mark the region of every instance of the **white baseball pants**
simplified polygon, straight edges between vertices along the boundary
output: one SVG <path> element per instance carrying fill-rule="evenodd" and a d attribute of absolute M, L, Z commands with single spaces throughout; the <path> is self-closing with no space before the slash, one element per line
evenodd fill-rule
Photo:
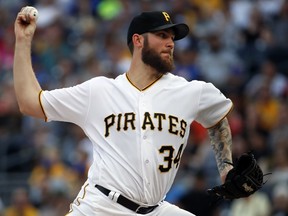
<path fill-rule="evenodd" d="M 126 216 L 176 216 L 174 215 L 181 216 L 195 216 L 195 215 L 176 206 L 170 203 L 164 201 L 155 209 L 151 212 L 147 214 L 138 214 L 117 203 L 113 201 L 101 192 L 93 185 L 89 184 L 86 180 L 86 183 L 82 187 L 79 193 L 74 201 L 70 206 L 70 212 L 65 216 Z"/>

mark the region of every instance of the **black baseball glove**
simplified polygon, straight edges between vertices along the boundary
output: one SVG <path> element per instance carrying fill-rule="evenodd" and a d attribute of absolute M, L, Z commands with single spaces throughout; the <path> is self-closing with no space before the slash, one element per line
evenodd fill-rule
<path fill-rule="evenodd" d="M 252 153 L 246 153 L 241 155 L 239 159 L 233 164 L 233 168 L 229 171 L 226 177 L 225 183 L 208 190 L 208 194 L 212 195 L 216 195 L 218 197 L 230 200 L 240 198 L 247 197 L 254 193 L 258 190 L 264 185 L 263 180 L 263 173 L 261 169 L 257 163 Z"/>

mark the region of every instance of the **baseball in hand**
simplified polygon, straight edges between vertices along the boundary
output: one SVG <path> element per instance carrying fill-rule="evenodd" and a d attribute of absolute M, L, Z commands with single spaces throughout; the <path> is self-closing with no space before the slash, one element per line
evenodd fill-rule
<path fill-rule="evenodd" d="M 29 23 L 30 23 L 33 18 L 36 21 L 38 18 L 38 10 L 34 7 L 30 6 L 27 6 L 23 8 L 22 11 L 22 12 L 25 16 L 26 22 Z"/>

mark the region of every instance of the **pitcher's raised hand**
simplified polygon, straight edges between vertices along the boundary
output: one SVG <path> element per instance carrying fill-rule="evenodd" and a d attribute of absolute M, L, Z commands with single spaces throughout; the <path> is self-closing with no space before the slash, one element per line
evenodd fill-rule
<path fill-rule="evenodd" d="M 36 8 L 30 6 L 26 6 L 25 8 L 24 6 L 18 14 L 15 23 L 15 29 L 14 27 L 15 32 L 16 40 L 26 40 L 31 41 L 33 37 L 34 33 L 36 29 L 36 23 L 38 16 L 38 12 Z"/>

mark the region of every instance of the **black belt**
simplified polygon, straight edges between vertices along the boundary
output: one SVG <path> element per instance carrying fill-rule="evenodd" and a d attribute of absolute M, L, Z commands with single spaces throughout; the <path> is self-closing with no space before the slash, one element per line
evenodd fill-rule
<path fill-rule="evenodd" d="M 116 202 L 129 209 L 139 214 L 147 214 L 153 211 L 158 205 L 146 207 L 144 207 L 128 199 L 120 194 L 118 194 L 118 199 L 116 193 L 116 191 L 112 196 L 111 199 Z M 99 185 L 96 185 L 94 186 L 104 194 L 109 197 L 112 195 L 108 195 L 112 192 L 112 191 Z"/>

